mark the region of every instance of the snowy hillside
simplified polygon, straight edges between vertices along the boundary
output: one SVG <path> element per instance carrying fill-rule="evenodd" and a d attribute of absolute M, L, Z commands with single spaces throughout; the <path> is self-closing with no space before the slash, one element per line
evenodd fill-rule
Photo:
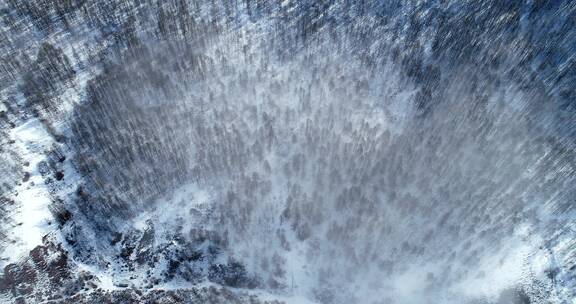
<path fill-rule="evenodd" d="M 569 1 L 324 1 L 58 0 L 40 1 L 0 0 L 0 142 L 0 303 L 340 303 L 401 304 L 432 303 L 576 303 L 576 125 L 576 3 Z"/>

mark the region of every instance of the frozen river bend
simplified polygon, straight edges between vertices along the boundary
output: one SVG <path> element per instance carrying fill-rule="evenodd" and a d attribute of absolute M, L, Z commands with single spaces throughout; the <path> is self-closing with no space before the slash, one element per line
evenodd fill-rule
<path fill-rule="evenodd" d="M 0 303 L 230 303 L 505 304 L 576 303 L 576 1 L 411 1 L 117 0 L 0 0 Z"/>

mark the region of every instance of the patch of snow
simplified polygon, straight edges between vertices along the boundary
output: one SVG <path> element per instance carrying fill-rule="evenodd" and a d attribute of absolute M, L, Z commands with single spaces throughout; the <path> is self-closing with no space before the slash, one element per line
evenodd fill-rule
<path fill-rule="evenodd" d="M 508 246 L 499 252 L 496 252 L 492 255 L 487 254 L 482 257 L 477 268 L 484 274 L 481 276 L 471 276 L 454 286 L 454 292 L 470 298 L 481 298 L 493 300 L 497 300 L 503 290 L 516 288 L 526 274 L 525 264 L 534 250 L 532 242 L 529 243 L 512 237 L 510 240 L 506 242 Z M 537 269 L 532 269 L 532 271 L 540 271 Z"/>
<path fill-rule="evenodd" d="M 80 262 L 76 262 L 76 266 L 77 266 L 79 270 L 87 271 L 93 275 L 97 278 L 99 287 L 106 291 L 120 290 L 121 288 L 117 287 L 114 283 L 114 278 L 107 272 L 95 266 L 86 264 Z"/>
<path fill-rule="evenodd" d="M 9 230 L 9 237 L 14 241 L 7 246 L 2 254 L 2 260 L 0 264 L 2 268 L 7 264 L 12 263 L 25 256 L 35 247 L 42 244 L 42 238 L 57 225 L 51 224 L 52 216 L 48 207 L 51 202 L 49 190 L 46 186 L 42 177 L 38 169 L 38 165 L 45 157 L 44 152 L 52 143 L 52 138 L 38 119 L 32 119 L 12 130 L 12 136 L 15 140 L 15 147 L 25 162 L 29 162 L 30 174 L 30 179 L 18 186 L 15 190 L 13 198 L 16 203 L 16 209 L 12 217 L 17 225 Z"/>

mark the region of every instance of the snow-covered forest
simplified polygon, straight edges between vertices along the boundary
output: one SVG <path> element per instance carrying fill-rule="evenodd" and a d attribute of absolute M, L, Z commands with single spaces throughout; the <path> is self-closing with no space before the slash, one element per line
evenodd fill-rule
<path fill-rule="evenodd" d="M 252 303 L 483 304 L 576 303 L 576 3 L 574 1 L 488 1 L 213 0 L 0 0 L 0 303 Z"/>

